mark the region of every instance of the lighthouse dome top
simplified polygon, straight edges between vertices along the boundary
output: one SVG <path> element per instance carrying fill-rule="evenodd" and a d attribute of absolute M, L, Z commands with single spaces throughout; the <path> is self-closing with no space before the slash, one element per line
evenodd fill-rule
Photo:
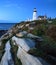
<path fill-rule="evenodd" d="M 34 8 L 34 12 L 37 12 L 36 8 Z"/>

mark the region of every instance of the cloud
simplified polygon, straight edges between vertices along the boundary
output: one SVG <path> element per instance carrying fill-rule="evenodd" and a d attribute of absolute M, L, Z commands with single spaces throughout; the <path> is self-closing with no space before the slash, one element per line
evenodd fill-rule
<path fill-rule="evenodd" d="M 11 1 L 7 0 L 4 1 L 7 3 L 11 3 Z"/>
<path fill-rule="evenodd" d="M 18 4 L 5 4 L 4 7 L 18 7 Z"/>
<path fill-rule="evenodd" d="M 18 3 L 11 3 L 7 4 L 4 4 L 3 7 L 6 8 L 12 8 L 10 7 L 14 8 L 13 7 L 18 9 L 22 9 L 23 7 L 22 6 L 17 4 Z"/>
<path fill-rule="evenodd" d="M 2 7 L 7 8 L 13 7 L 21 9 L 19 8 L 22 8 L 22 5 L 17 3 L 18 2 L 15 2 L 11 0 L 5 0 L 4 4 L 1 5 Z"/>
<path fill-rule="evenodd" d="M 2 4 L 3 7 L 18 7 L 18 4 L 11 0 L 4 0 Z"/>

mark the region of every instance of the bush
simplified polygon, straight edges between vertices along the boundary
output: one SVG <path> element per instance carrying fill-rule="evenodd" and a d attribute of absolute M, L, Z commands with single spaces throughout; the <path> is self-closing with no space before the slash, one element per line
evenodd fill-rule
<path fill-rule="evenodd" d="M 29 50 L 28 53 L 37 57 L 41 57 L 45 56 L 45 54 L 41 49 L 37 48 L 33 48 Z"/>
<path fill-rule="evenodd" d="M 55 42 L 56 40 L 56 25 L 54 26 L 50 26 L 52 27 L 48 29 L 46 33 L 46 35 L 53 39 Z"/>
<path fill-rule="evenodd" d="M 43 42 L 39 44 L 39 48 L 48 54 L 52 55 L 56 57 L 56 42 L 51 39 L 52 38 L 46 37 L 44 35 L 43 39 L 45 40 Z"/>

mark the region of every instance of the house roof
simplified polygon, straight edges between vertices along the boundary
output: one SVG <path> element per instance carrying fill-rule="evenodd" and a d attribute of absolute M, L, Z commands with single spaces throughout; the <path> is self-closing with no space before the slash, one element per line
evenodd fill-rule
<path fill-rule="evenodd" d="M 38 16 L 38 18 L 43 18 L 48 16 Z"/>

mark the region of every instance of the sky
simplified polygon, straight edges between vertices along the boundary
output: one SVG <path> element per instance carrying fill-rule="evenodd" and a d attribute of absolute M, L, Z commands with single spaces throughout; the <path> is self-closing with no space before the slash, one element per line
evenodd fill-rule
<path fill-rule="evenodd" d="M 47 15 L 47 17 L 50 17 L 55 18 L 56 16 L 56 0 L 0 0 L 0 20 L 6 20 L 10 23 L 11 21 L 13 23 L 27 20 L 28 18 L 32 19 L 33 11 L 34 8 L 38 9 L 37 10 L 37 16 L 42 15 Z"/>

